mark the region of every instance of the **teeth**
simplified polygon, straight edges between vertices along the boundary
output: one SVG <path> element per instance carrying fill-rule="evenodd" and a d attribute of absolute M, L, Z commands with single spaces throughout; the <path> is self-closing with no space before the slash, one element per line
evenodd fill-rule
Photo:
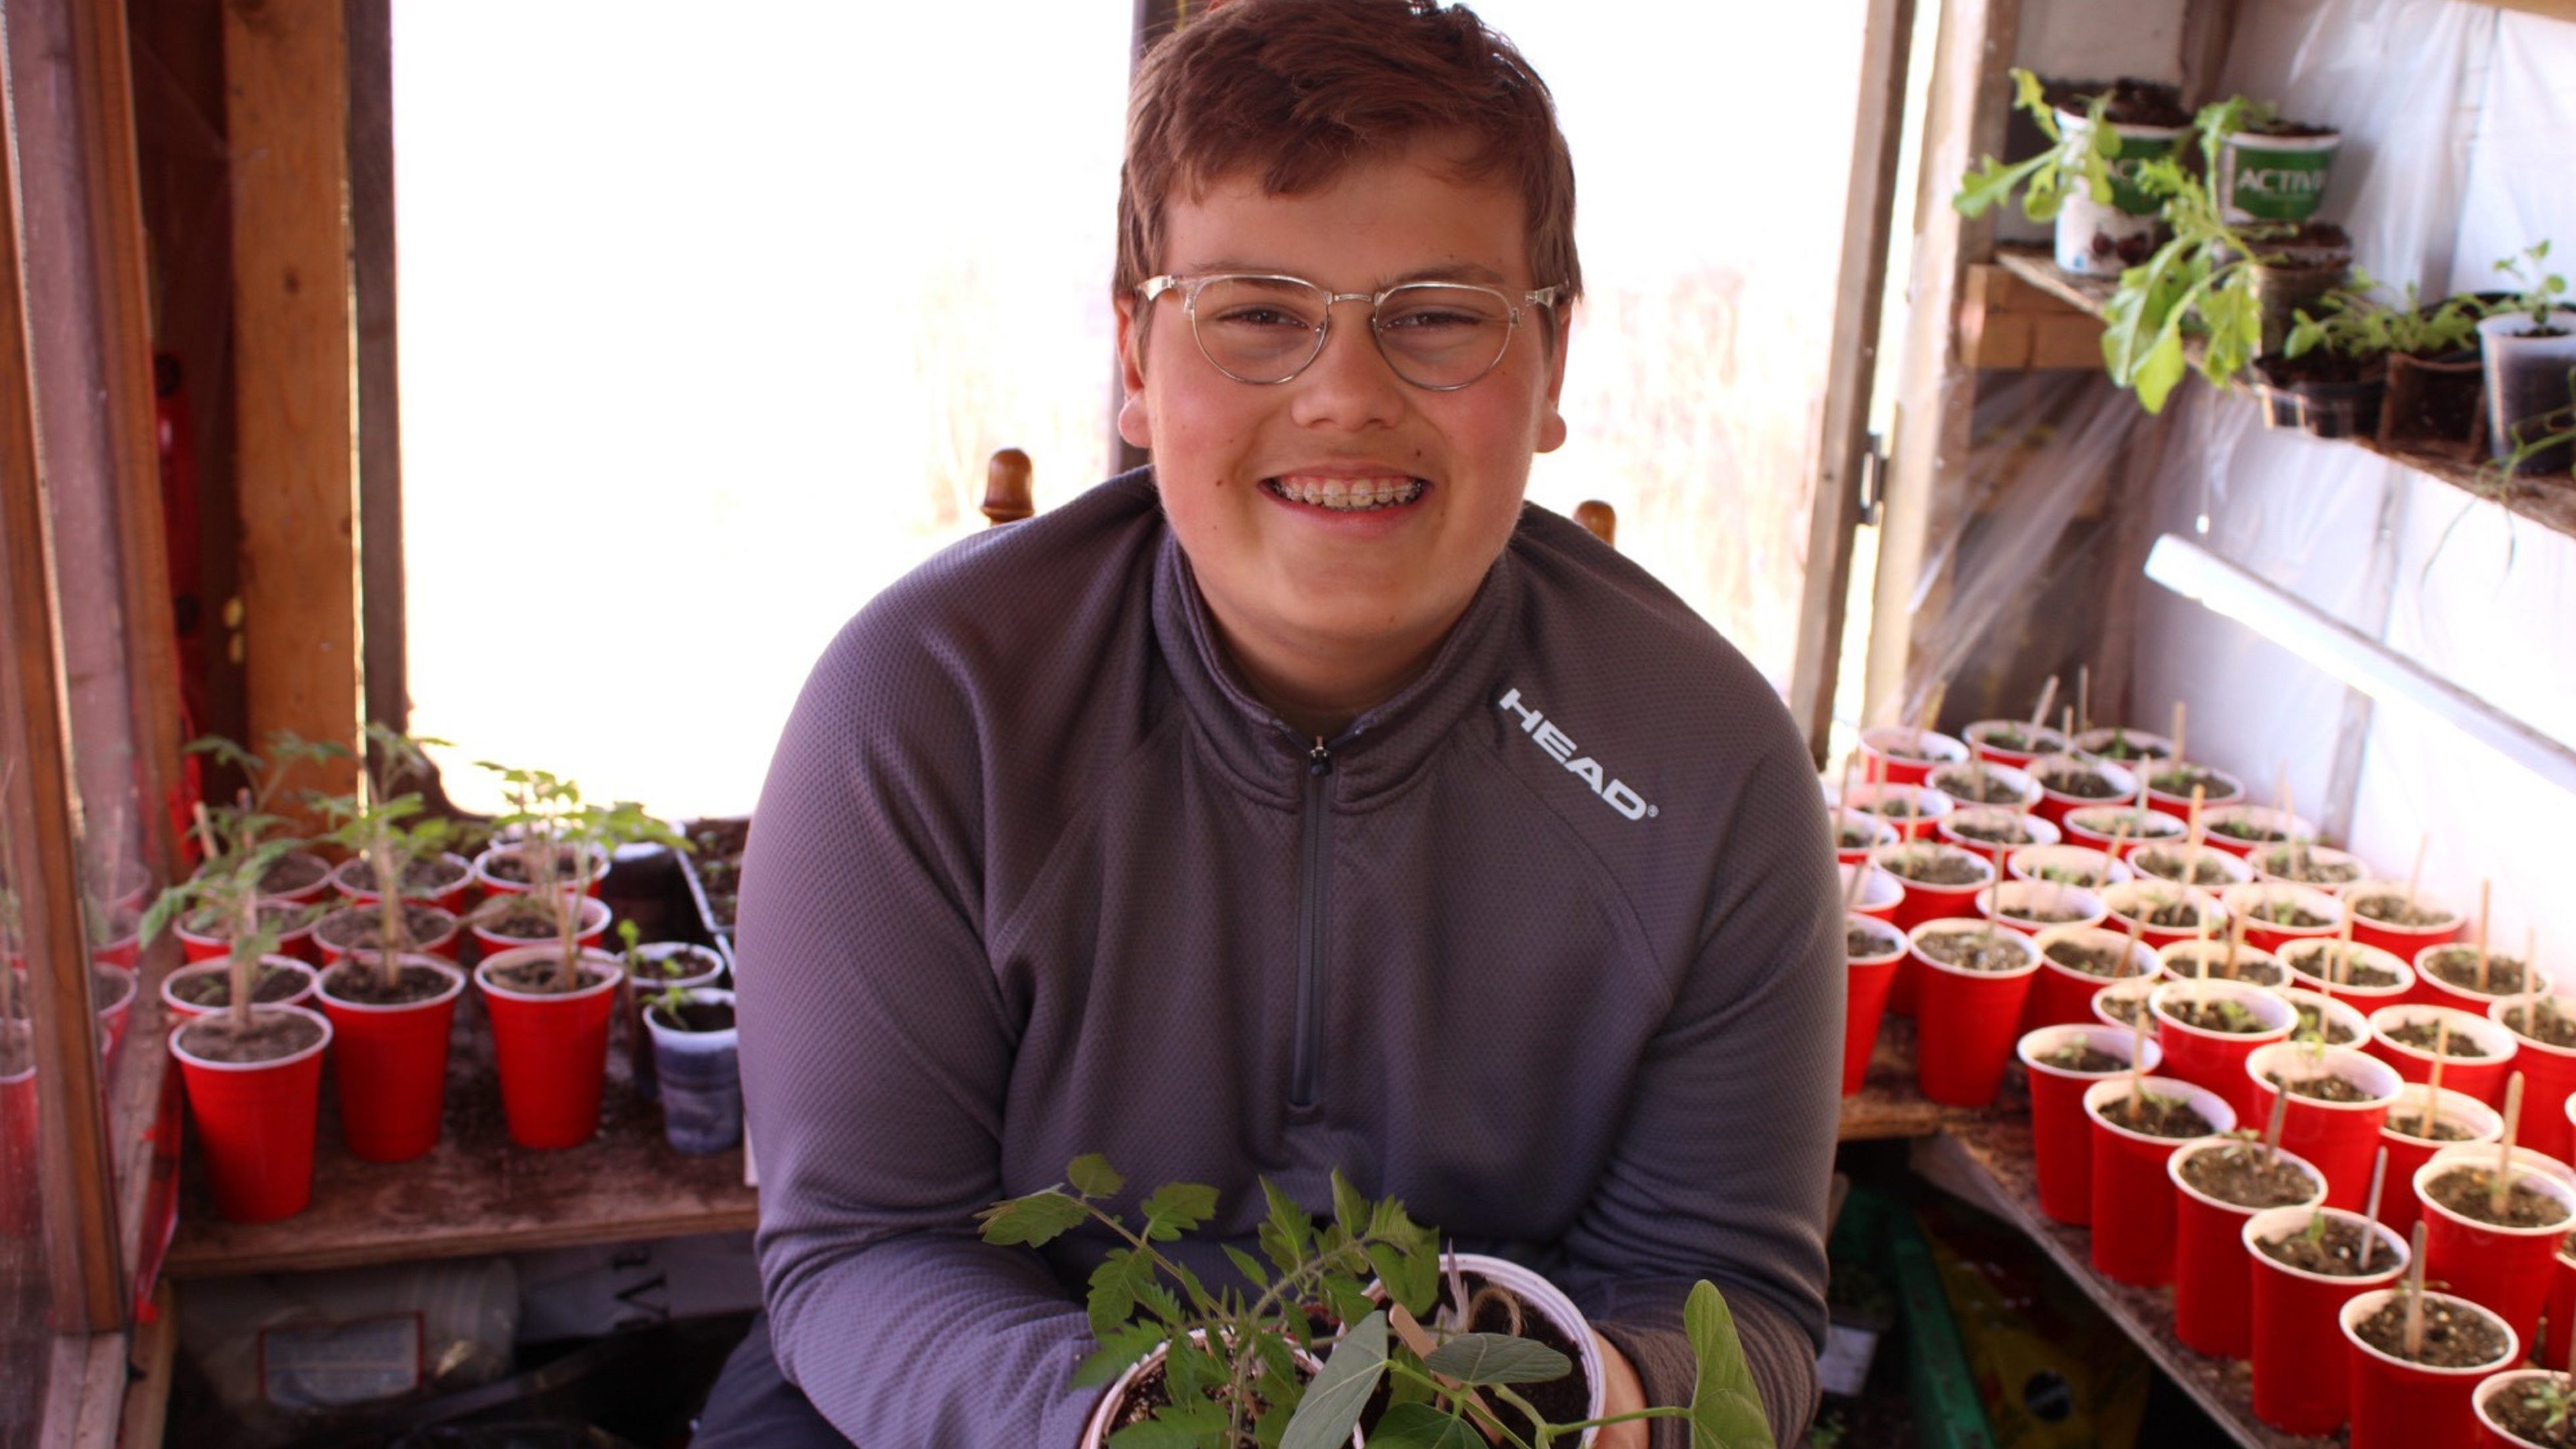
<path fill-rule="evenodd" d="M 1279 495 L 1289 500 L 1338 511 L 1363 511 L 1403 505 L 1415 501 L 1424 486 L 1420 479 L 1393 477 L 1367 479 L 1294 477 L 1286 476 L 1270 480 L 1270 485 Z"/>

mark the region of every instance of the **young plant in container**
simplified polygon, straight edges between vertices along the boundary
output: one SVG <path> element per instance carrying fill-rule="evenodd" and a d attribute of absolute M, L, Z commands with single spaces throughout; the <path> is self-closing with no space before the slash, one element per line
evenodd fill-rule
<path fill-rule="evenodd" d="M 2318 992 L 2295 988 L 2284 988 L 2277 993 L 2297 1014 L 2290 1037 L 2292 1041 L 2331 1047 L 2358 1047 L 2368 1040 L 2369 1030 L 2366 1017 L 2358 1010 L 2344 1002 Z"/>
<path fill-rule="evenodd" d="M 2154 970 L 2154 955 L 2136 940 L 2094 925 L 2060 925 L 2041 930 L 2032 938 L 2041 956 L 2041 967 L 2026 1002 L 2022 1024 L 2024 1031 L 2049 1026 L 2093 1021 L 2092 998 L 2108 982 L 2150 979 Z"/>
<path fill-rule="evenodd" d="M 2565 1161 L 2576 1155 L 2576 1136 L 2571 1134 L 2565 1103 L 2576 1094 L 2576 1007 L 2546 993 L 2527 993 L 2495 1002 L 2489 1009 L 2489 1019 L 2511 1033 L 2517 1042 L 2516 1060 L 2526 1078 L 2526 1109 L 2521 1133 L 2524 1144 L 2541 1153 Z"/>
<path fill-rule="evenodd" d="M 2206 808 L 2239 802 L 2244 796 L 2244 785 L 2237 777 L 2211 767 L 2194 763 L 2167 760 L 2157 761 L 2138 773 L 2145 779 L 2148 806 L 2171 814 L 2186 815 L 2196 794 Z"/>
<path fill-rule="evenodd" d="M 2083 1105 L 2084 1094 L 2096 1083 L 2132 1073 L 2153 1074 L 2161 1062 L 2161 1047 L 2146 1033 L 2105 1023 L 2047 1025 L 2026 1032 L 2016 1044 L 2016 1054 L 2026 1069 L 2030 1104 L 2033 1163 L 2040 1209 L 2054 1220 L 2083 1226 L 2091 1221 L 2091 1130 Z"/>
<path fill-rule="evenodd" d="M 2218 892 L 2253 879 L 2253 869 L 2239 858 L 2221 850 L 2205 849 L 2193 853 L 2177 845 L 2144 846 L 2130 854 L 2127 861 L 2137 875 Z"/>
<path fill-rule="evenodd" d="M 2162 977 L 2179 982 L 2226 981 L 2276 989 L 2290 984 L 2287 968 L 2274 953 L 2244 945 L 2240 934 L 2231 929 L 2224 940 L 2190 939 L 2169 944 L 2154 952 Z"/>
<path fill-rule="evenodd" d="M 2068 810 L 2061 823 L 2067 842 L 2110 851 L 2125 860 L 2127 855 L 2156 841 L 2180 841 L 2188 838 L 2188 821 L 2164 812 L 2119 805 L 2085 807 Z"/>
<path fill-rule="evenodd" d="M 1693 1288 L 1683 1313 L 1699 1369 L 1692 1405 L 1598 1416 L 1600 1378 L 1581 1317 L 1538 1279 L 1506 1288 L 1511 1266 L 1492 1259 L 1493 1279 L 1471 1289 L 1463 1261 L 1437 1251 L 1435 1232 L 1412 1223 L 1397 1200 L 1369 1202 L 1336 1171 L 1333 1222 L 1321 1225 L 1265 1180 L 1269 1212 L 1258 1234 L 1261 1257 L 1227 1246 L 1241 1285 L 1212 1287 L 1157 1246 L 1197 1229 L 1217 1213 L 1215 1190 L 1191 1183 L 1168 1184 L 1142 1199 L 1139 1224 L 1107 1209 L 1126 1184 L 1102 1157 L 1076 1158 L 1062 1186 L 998 1204 L 979 1215 L 985 1242 L 1042 1247 L 1078 1225 L 1106 1231 L 1118 1240 L 1092 1275 L 1086 1305 L 1100 1348 L 1075 1370 L 1075 1386 L 1109 1385 L 1085 1442 L 1325 1449 L 1352 1443 L 1375 1401 L 1385 1405 L 1369 1435 L 1377 1444 L 1499 1444 L 1525 1449 L 1581 1438 L 1602 1424 L 1665 1417 L 1688 1419 L 1693 1449 L 1765 1449 L 1773 1443 L 1723 1296 L 1706 1281 Z M 1574 1376 L 1580 1361 L 1591 1376 L 1568 1419 L 1541 1403 Z M 1573 1323 L 1549 1321 L 1559 1305 Z"/>
<path fill-rule="evenodd" d="M 2339 1310 L 2352 1295 L 2395 1280 L 2411 1261 L 2405 1239 L 2360 1213 L 2328 1206 L 2267 1209 L 2249 1217 L 2241 1232 L 2250 1272 L 2252 1403 L 2258 1420 L 2294 1435 L 2325 1435 L 2347 1420 L 2348 1376 L 2340 1371 Z"/>
<path fill-rule="evenodd" d="M 1855 1095 L 1863 1089 L 1887 999 L 1909 945 L 1905 934 L 1887 921 L 1853 912 L 1847 914 L 1847 965 L 1846 1028 L 1842 1077 L 1843 1096 Z"/>
<path fill-rule="evenodd" d="M 2034 809 L 2042 797 L 2037 783 L 2024 771 L 1982 760 L 1939 765 L 1931 771 L 1927 782 L 1962 807 L 1981 806 L 2008 808 L 2018 813 Z"/>
<path fill-rule="evenodd" d="M 2404 1083 L 2394 1068 L 2358 1049 L 2316 1045 L 2292 1040 L 2257 1048 L 2246 1060 L 2245 1070 L 2257 1085 L 2255 1103 L 2259 1113 L 2268 1117 L 2275 1094 L 2288 1093 L 2283 1144 L 2316 1166 L 2327 1177 L 2329 1205 L 2357 1209 L 2363 1205 L 2381 1128 Z"/>
<path fill-rule="evenodd" d="M 1972 723 L 1962 731 L 1962 736 L 1978 758 L 2019 769 L 2038 756 L 2066 752 L 2069 743 L 2057 730 L 2028 722 L 2012 720 L 1988 720 Z"/>
<path fill-rule="evenodd" d="M 687 987 L 672 985 L 651 994 L 643 1011 L 643 1024 L 651 1038 L 666 1137 L 675 1150 L 688 1155 L 708 1155 L 729 1150 L 741 1140 L 742 1126 L 734 993 L 709 986 Z"/>
<path fill-rule="evenodd" d="M 2476 422 L 2480 388 L 2477 323 L 2484 309 L 2475 297 L 2460 295 L 2425 305 L 2414 283 L 2407 284 L 2401 305 L 2382 301 L 2372 278 L 2355 268 L 2350 286 L 2336 288 L 2319 299 L 2314 312 L 2301 309 L 2283 351 L 2293 373 L 2350 370 L 2349 385 L 2364 385 L 2375 361 L 2386 378 L 2384 401 L 2376 408 L 2375 434 L 2382 444 L 2466 461 Z M 2311 395 L 2316 404 L 2333 405 L 2332 376 L 2318 375 Z"/>
<path fill-rule="evenodd" d="M 263 754 L 254 754 L 229 738 L 209 734 L 183 745 L 183 753 L 205 756 L 240 772 L 246 782 L 231 803 L 217 802 L 206 807 L 217 824 L 218 840 L 208 843 L 200 830 L 195 839 L 203 860 L 211 860 L 232 849 L 244 849 L 284 835 L 291 823 L 282 812 L 290 804 L 285 792 L 291 776 L 301 768 L 347 758 L 349 751 L 338 743 L 309 741 L 290 730 L 272 731 Z M 303 904 L 319 900 L 329 885 L 330 864 L 299 842 L 272 862 L 259 885 L 261 896 Z"/>
<path fill-rule="evenodd" d="M 2108 924 L 2114 929 L 2126 930 L 2133 920 L 2140 924 L 2143 940 L 2156 950 L 2222 930 L 2227 920 L 2226 908 L 2215 897 L 2193 888 L 2142 879 L 2104 888 L 2101 893 L 2108 912 Z"/>
<path fill-rule="evenodd" d="M 203 856 L 192 876 L 162 891 L 141 919 L 137 935 L 146 944 L 168 930 L 180 934 L 190 963 L 164 979 L 163 994 L 176 1010 L 192 1017 L 235 1007 L 237 987 L 250 993 L 239 1005 L 297 1002 L 313 988 L 314 975 L 305 962 L 284 953 L 286 943 L 309 939 L 311 924 L 322 908 L 271 897 L 265 887 L 277 877 L 276 862 L 305 852 L 305 841 L 281 834 L 284 819 L 240 805 L 198 808 L 194 838 Z M 258 948 L 245 956 L 241 943 L 246 929 Z"/>
<path fill-rule="evenodd" d="M 2479 323 L 2485 369 L 2489 453 L 2510 471 L 2566 473 L 2576 449 L 2561 443 L 2529 446 L 2560 431 L 2576 431 L 2568 423 L 2551 419 L 2576 407 L 2576 307 L 2571 307 L 2565 277 L 2548 269 L 2549 243 L 2544 239 L 2520 255 L 2500 260 L 2495 267 L 2521 289 Z"/>
<path fill-rule="evenodd" d="M 2108 275 L 2143 257 L 2153 245 L 2158 203 L 2136 186 L 2135 169 L 2150 156 L 2169 152 L 2182 132 L 2179 102 L 2168 97 L 2154 110 L 2155 98 L 2132 86 L 2066 87 L 2091 93 L 2052 99 L 2049 88 L 2032 72 L 2014 68 L 2015 107 L 2028 112 L 2049 143 L 2036 156 L 2008 165 L 1989 155 L 1962 179 L 1951 205 L 1972 220 L 2020 193 L 2023 213 L 2030 221 L 2057 222 L 2057 263 L 2076 275 Z"/>
<path fill-rule="evenodd" d="M 2243 1225 L 2259 1211 L 2288 1207 L 2320 1206 L 2326 1187 L 2321 1173 L 2277 1145 L 2287 1099 L 2278 1099 L 2261 1136 L 2248 1129 L 2191 1143 L 2172 1153 L 2167 1166 L 2176 1194 L 2174 1297 L 2176 1336 L 2195 1351 L 2219 1357 L 2247 1358 L 2251 1341 L 2251 1266 L 2241 1245 Z"/>
<path fill-rule="evenodd" d="M 2520 1079 L 2507 1089 L 2501 1142 L 2439 1149 L 2417 1172 L 2413 1181 L 2427 1235 L 2425 1251 L 2429 1271 L 2461 1296 L 2493 1311 L 2527 1342 L 2532 1336 L 2549 1291 L 2552 1257 L 2576 1220 L 2576 1184 L 2569 1183 L 2566 1165 L 2514 1145 L 2520 1114 Z"/>
<path fill-rule="evenodd" d="M 725 957 L 711 947 L 676 941 L 644 942 L 634 920 L 620 920 L 615 924 L 629 989 L 637 999 L 635 1021 L 629 1034 L 631 1071 L 637 1091 L 648 1100 L 656 1097 L 658 1089 L 654 1069 L 654 1035 L 642 1017 L 654 996 L 675 989 L 717 988 L 725 970 Z"/>
<path fill-rule="evenodd" d="M 1997 861 L 2019 849 L 2055 842 L 2059 837 L 2059 829 L 2038 816 L 2022 814 L 2008 807 L 1978 805 L 1954 810 L 1937 821 L 1936 834 L 1946 842 Z"/>
<path fill-rule="evenodd" d="M 2030 937 L 1980 919 L 1946 918 L 1918 924 L 1910 933 L 1911 958 L 1921 971 L 1916 1002 L 1918 1088 L 1927 1099 L 1947 1105 L 1982 1107 L 1992 1102 L 2001 1084 L 2033 977 L 2039 968 L 2038 950 Z"/>
<path fill-rule="evenodd" d="M 2358 856 L 2301 840 L 2263 846 L 2245 857 L 2258 878 L 2310 885 L 2338 894 L 2343 887 L 2370 877 L 2370 868 Z"/>
<path fill-rule="evenodd" d="M 324 917 L 315 927 L 316 941 L 333 957 L 360 950 L 374 954 L 384 975 L 376 994 L 394 993 L 399 957 L 420 951 L 455 957 L 458 920 L 452 912 L 417 898 L 414 891 L 437 886 L 440 873 L 421 869 L 445 857 L 464 837 L 464 828 L 452 819 L 428 815 L 422 794 L 402 786 L 427 770 L 423 746 L 445 742 L 415 740 L 372 722 L 366 727 L 371 753 L 355 795 L 316 798 L 315 806 L 334 829 L 329 838 L 362 865 L 365 883 L 401 882 L 400 889 L 377 891 L 372 902 L 349 905 Z M 445 988 L 423 985 L 425 995 Z"/>
<path fill-rule="evenodd" d="M 2174 1269 L 2175 1202 L 2166 1162 L 2182 1142 L 2232 1130 L 2236 1116 L 2216 1094 L 2183 1079 L 2134 1071 L 2129 1076 L 2101 1081 L 2088 1088 L 2082 1101 L 2091 1125 L 2091 1260 L 2095 1268 L 2116 1281 L 2149 1288 L 2169 1282 Z"/>
<path fill-rule="evenodd" d="M 2301 223 L 2315 217 L 2321 206 L 2342 136 L 2337 128 L 2280 119 L 2273 104 L 2241 99 L 2206 109 L 2201 120 L 2219 141 L 2213 178 L 2222 215 L 2233 223 Z"/>
<path fill-rule="evenodd" d="M 2049 881 L 2095 891 L 2133 879 L 2135 873 L 2110 851 L 2060 843 L 2023 846 L 2010 851 L 2004 859 L 2006 877 L 2016 880 Z M 2037 827 L 2047 825 L 2036 816 L 2024 817 Z"/>
<path fill-rule="evenodd" d="M 2035 759 L 2027 771 L 2041 787 L 2042 799 L 2035 813 L 2063 827 L 2072 811 L 2088 806 L 2126 801 L 2136 796 L 2138 785 L 2135 775 L 2118 765 L 2083 756 L 2064 754 Z"/>
<path fill-rule="evenodd" d="M 2501 1103 L 2518 1052 L 2511 1032 L 2484 1017 L 2451 1007 L 2405 1003 L 2379 1008 L 2370 1014 L 2371 1039 L 2366 1049 L 2398 1071 L 2407 1081 L 2445 1085 L 2491 1105 Z"/>
<path fill-rule="evenodd" d="M 2338 1322 L 2349 1345 L 2350 1449 L 2420 1449 L 2433 1445 L 2473 1444 L 2477 1431 L 2471 1399 L 2476 1382 L 2516 1362 L 2523 1340 L 2500 1317 L 2465 1298 L 2424 1289 L 2425 1278 L 2441 1276 L 2419 1257 L 2400 1286 L 2358 1294 L 2341 1307 Z"/>
<path fill-rule="evenodd" d="M 2509 1369 L 2482 1380 L 2473 1393 L 2473 1405 L 2481 1431 L 2490 1437 L 2481 1443 L 2480 1449 L 2494 1444 L 2505 1449 L 2576 1449 L 2576 1370 L 2561 1372 L 2538 1368 Z M 2553 1320 L 2552 1332 L 2564 1335 L 2564 1330 Z"/>
<path fill-rule="evenodd" d="M 2287 1039 L 2296 1024 L 2296 1011 L 2276 994 L 2238 981 L 2164 982 L 2149 996 L 2150 1009 L 2160 1021 L 2159 1038 L 2165 1049 L 2165 1073 L 2210 1090 L 2241 1119 L 2253 1119 L 2257 1110 L 2266 1111 L 2246 1073 L 2246 1061 L 2259 1046 Z"/>

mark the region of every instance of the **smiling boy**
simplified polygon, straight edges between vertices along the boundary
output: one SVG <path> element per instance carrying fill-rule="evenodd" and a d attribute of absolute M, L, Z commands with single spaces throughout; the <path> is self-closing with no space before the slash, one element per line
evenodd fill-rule
<path fill-rule="evenodd" d="M 941 555 L 868 606 L 829 648 L 794 712 L 756 816 L 740 914 L 741 1032 L 750 1131 L 764 1172 L 760 1248 L 769 1316 L 725 1371 L 699 1443 L 1071 1447 L 1096 1396 L 1067 1383 L 1090 1338 L 1079 1290 L 1108 1243 L 1073 1234 L 1042 1255 L 980 1243 L 975 1210 L 1056 1182 L 1073 1156 L 1100 1151 L 1139 1186 L 1188 1179 L 1220 1189 L 1220 1229 L 1249 1246 L 1265 1179 L 1321 1208 L 1335 1167 L 1461 1242 L 1547 1272 L 1595 1319 L 1614 1408 L 1688 1398 L 1682 1295 L 1703 1276 L 1727 1292 L 1776 1434 L 1792 1443 L 1812 1408 L 1842 1006 L 1840 914 L 1811 766 L 1760 675 L 1665 590 L 1575 527 L 1523 503 L 1532 455 L 1562 445 L 1568 310 L 1582 287 L 1572 239 L 1572 174 L 1543 84 L 1469 13 L 1393 0 L 1236 0 L 1159 47 L 1140 71 L 1131 108 L 1116 296 L 1126 395 L 1118 426 L 1154 466 Z M 1604 1431 L 1600 1449 L 1646 1445 L 1635 1422 Z"/>

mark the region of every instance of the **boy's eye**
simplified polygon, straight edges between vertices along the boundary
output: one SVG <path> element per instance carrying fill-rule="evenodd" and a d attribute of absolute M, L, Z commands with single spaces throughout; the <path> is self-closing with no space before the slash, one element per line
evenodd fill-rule
<path fill-rule="evenodd" d="M 1250 304 L 1228 307 L 1203 320 L 1227 327 L 1249 330 L 1285 329 L 1310 332 L 1317 326 L 1314 322 L 1292 310 L 1275 304 Z"/>

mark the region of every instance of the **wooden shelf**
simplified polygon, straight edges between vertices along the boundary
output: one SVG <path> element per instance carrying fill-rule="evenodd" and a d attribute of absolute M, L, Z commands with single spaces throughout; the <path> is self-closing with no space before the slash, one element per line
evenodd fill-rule
<path fill-rule="evenodd" d="M 2576 537 L 2576 481 L 2516 476 L 2508 481 L 2475 464 L 2415 451 L 2383 448 L 2375 439 L 2353 438 L 2348 443 L 2502 507 L 2513 514 Z M 2014 246 L 1997 248 L 1996 263 L 2018 279 L 2099 316 L 2116 286 L 2110 279 L 2072 276 L 2056 267 L 2046 247 Z"/>

